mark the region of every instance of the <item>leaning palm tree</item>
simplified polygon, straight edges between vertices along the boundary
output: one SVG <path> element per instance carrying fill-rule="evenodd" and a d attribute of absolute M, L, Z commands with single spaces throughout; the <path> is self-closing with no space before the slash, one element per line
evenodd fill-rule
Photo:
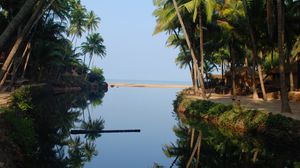
<path fill-rule="evenodd" d="M 89 35 L 88 35 L 86 39 L 86 42 L 83 42 L 81 46 L 82 51 L 84 55 L 84 64 L 85 62 L 85 55 L 88 54 L 89 54 L 89 59 L 90 59 L 88 64 L 88 68 L 90 68 L 90 66 L 92 59 L 94 55 L 100 56 L 100 58 L 102 58 L 106 55 L 105 46 L 103 44 L 104 40 L 103 39 L 99 33 L 93 33 Z"/>
<path fill-rule="evenodd" d="M 206 98 L 206 97 L 204 85 L 204 81 L 203 76 L 198 73 L 198 68 L 196 55 L 191 42 L 189 35 L 188 35 L 186 27 L 183 21 L 183 19 L 179 10 L 176 0 L 173 0 L 173 4 L 175 8 L 176 13 L 179 20 L 181 26 L 183 30 L 184 36 L 187 43 L 188 47 L 191 52 L 191 54 L 194 64 L 194 74 L 197 74 L 200 76 L 200 80 L 202 93 L 202 96 L 205 100 Z M 195 91 L 196 93 L 197 91 L 197 87 Z"/>
<path fill-rule="evenodd" d="M 202 80 L 204 77 L 204 69 L 205 65 L 204 58 L 204 39 L 203 34 L 204 36 L 203 29 L 203 23 L 202 12 L 203 14 L 202 8 L 203 4 L 205 6 L 205 10 L 206 18 L 207 22 L 211 22 L 213 13 L 215 6 L 216 3 L 215 0 L 192 0 L 188 2 L 184 4 L 184 5 L 189 12 L 193 13 L 193 18 L 194 22 L 196 22 L 197 14 L 199 18 L 199 23 L 200 45 L 199 50 L 200 48 L 199 54 L 200 52 L 200 56 L 201 62 L 200 60 L 201 66 L 201 70 L 200 72 Z M 204 82 L 203 82 L 201 87 L 203 92 L 204 95 L 205 93 L 205 89 Z"/>

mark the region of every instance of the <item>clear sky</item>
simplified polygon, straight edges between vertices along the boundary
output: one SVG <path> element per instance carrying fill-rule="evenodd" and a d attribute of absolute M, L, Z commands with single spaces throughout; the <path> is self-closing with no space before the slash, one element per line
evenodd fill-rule
<path fill-rule="evenodd" d="M 175 65 L 175 58 L 178 52 L 177 49 L 171 48 L 167 48 L 165 44 L 167 36 L 163 34 L 152 36 L 155 25 L 155 18 L 152 14 L 154 7 L 151 0 L 121 0 L 117 1 L 103 0 L 82 0 L 82 4 L 85 5 L 88 10 L 93 10 L 101 19 L 99 33 L 103 36 L 105 44 L 107 48 L 107 56 L 103 59 L 95 58 L 92 64 L 104 68 L 104 74 L 107 79 L 120 79 L 143 80 L 181 81 L 190 81 L 189 71 L 180 69 Z"/>

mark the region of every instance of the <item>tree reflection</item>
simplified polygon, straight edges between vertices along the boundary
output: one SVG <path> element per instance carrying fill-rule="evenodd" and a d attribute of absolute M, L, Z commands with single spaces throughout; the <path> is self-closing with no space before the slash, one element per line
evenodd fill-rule
<path fill-rule="evenodd" d="M 93 94 L 91 99 L 88 94 L 80 93 L 73 94 L 55 95 L 50 91 L 35 92 L 32 98 L 33 109 L 30 115 L 34 121 L 34 126 L 37 133 L 38 146 L 36 147 L 34 156 L 29 157 L 26 162 L 26 167 L 34 168 L 37 167 L 50 168 L 57 167 L 55 168 L 66 167 L 82 168 L 86 162 L 90 161 L 93 157 L 97 155 L 95 140 L 101 134 L 91 134 L 84 136 L 74 136 L 70 134 L 70 130 L 78 125 L 85 129 L 93 129 L 102 130 L 104 127 L 104 120 L 100 118 L 94 120 L 89 114 L 87 121 L 81 118 L 83 110 L 79 109 L 84 109 L 96 99 L 98 105 L 105 93 Z"/>
<path fill-rule="evenodd" d="M 299 149 L 291 147 L 287 145 L 285 146 L 278 144 L 275 145 L 270 142 L 258 137 L 255 138 L 251 136 L 238 134 L 230 131 L 224 128 L 218 128 L 201 121 L 192 119 L 188 119 L 184 120 L 179 120 L 176 126 L 174 126 L 173 131 L 177 138 L 175 142 L 165 145 L 163 151 L 167 157 L 174 159 L 174 164 L 178 167 L 253 167 L 270 167 L 275 168 L 288 167 L 292 167 L 296 166 L 300 159 Z M 201 139 L 201 144 L 196 144 L 200 137 Z"/>

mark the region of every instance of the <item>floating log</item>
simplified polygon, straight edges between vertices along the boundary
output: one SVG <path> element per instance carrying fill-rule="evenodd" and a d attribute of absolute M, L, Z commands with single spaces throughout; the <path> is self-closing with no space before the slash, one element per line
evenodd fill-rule
<path fill-rule="evenodd" d="M 139 129 L 131 129 L 127 130 L 71 130 L 71 132 L 69 133 L 74 134 L 87 134 L 102 133 L 126 133 L 137 132 L 141 132 L 141 130 Z"/>

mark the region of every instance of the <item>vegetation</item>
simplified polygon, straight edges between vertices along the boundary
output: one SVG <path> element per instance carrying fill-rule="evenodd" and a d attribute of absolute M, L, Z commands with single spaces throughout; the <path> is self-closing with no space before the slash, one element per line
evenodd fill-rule
<path fill-rule="evenodd" d="M 65 85 L 68 86 L 72 85 L 85 87 L 86 83 L 79 81 L 84 81 L 90 71 L 90 65 L 92 61 L 92 57 L 96 55 L 103 57 L 105 56 L 105 50 L 104 41 L 100 34 L 96 32 L 99 26 L 100 19 L 93 11 L 89 11 L 83 6 L 79 0 L 63 0 L 59 1 L 51 0 L 40 0 L 36 1 L 32 0 L 10 1 L 5 0 L 0 2 L 0 22 L 2 23 L 0 27 L 0 61 L 1 65 L 0 80 L 0 85 L 2 90 L 6 90 L 25 83 L 47 83 L 59 86 Z M 76 46 L 77 38 L 80 38 L 87 33 L 86 41 L 79 46 Z M 90 58 L 88 64 L 86 64 L 86 54 Z"/>
<path fill-rule="evenodd" d="M 211 72 L 222 69 L 222 79 L 212 87 L 223 85 L 231 88 L 231 93 L 234 97 L 238 94 L 253 94 L 253 98 L 257 98 L 259 93 L 265 101 L 267 98 L 267 92 L 273 89 L 280 91 L 281 95 L 282 112 L 291 112 L 288 101 L 288 90 L 292 91 L 300 87 L 295 85 L 292 67 L 299 64 L 299 48 L 300 26 L 299 22 L 300 14 L 300 0 L 228 0 L 224 1 L 216 0 L 155 0 L 154 4 L 156 8 L 153 14 L 156 18 L 157 24 L 153 34 L 164 32 L 169 35 L 166 45 L 179 48 L 179 53 L 176 59 L 176 64 L 183 68 L 188 67 L 191 73 L 195 93 L 199 95 L 199 88 L 200 88 L 203 98 L 207 98 L 205 88 L 209 87 Z M 278 77 L 278 82 L 271 78 L 267 83 L 268 77 L 275 72 L 280 73 L 280 81 Z M 246 74 L 241 77 L 240 73 L 242 69 L 246 69 Z M 248 80 L 240 82 L 245 75 Z M 265 85 L 273 82 L 273 86 Z M 289 86 L 285 85 L 288 80 Z"/>
<path fill-rule="evenodd" d="M 255 137 L 247 135 L 242 135 L 232 131 L 229 129 L 212 125 L 194 118 L 179 118 L 178 123 L 174 126 L 173 131 L 177 138 L 171 143 L 165 144 L 163 148 L 164 154 L 169 158 L 174 159 L 174 165 L 179 168 L 186 167 L 190 158 L 192 158 L 191 167 L 298 167 L 300 158 L 299 151 L 299 146 L 292 146 L 279 143 L 275 144 L 273 139 L 266 139 L 259 137 Z M 202 152 L 193 156 L 191 154 L 196 145 L 196 139 L 201 138 L 200 150 Z"/>
<path fill-rule="evenodd" d="M 104 120 L 101 118 L 91 118 L 89 110 L 89 106 L 91 106 L 93 101 L 101 102 L 104 94 L 88 94 L 80 92 L 76 94 L 68 94 L 54 95 L 53 89 L 49 86 L 44 85 L 40 86 L 28 86 L 17 89 L 13 95 L 12 105 L 6 109 L 2 115 L 5 119 L 5 125 L 7 125 L 8 130 L 5 131 L 10 139 L 20 148 L 24 158 L 17 158 L 15 159 L 20 160 L 22 167 L 53 167 L 53 165 L 60 167 L 83 167 L 85 162 L 90 161 L 94 156 L 98 154 L 96 150 L 95 139 L 101 136 L 100 134 L 87 134 L 85 138 L 78 136 L 71 135 L 70 130 L 76 127 L 89 128 L 101 130 L 104 128 Z M 88 109 L 88 119 L 85 118 L 87 112 L 86 109 Z M 24 99 L 25 97 L 29 99 Z"/>
<path fill-rule="evenodd" d="M 297 139 L 300 136 L 298 132 L 299 130 L 300 122 L 284 116 L 278 114 L 276 115 L 257 110 L 253 110 L 247 109 L 243 107 L 230 105 L 228 106 L 219 103 L 215 103 L 210 101 L 204 100 L 195 100 L 189 99 L 185 97 L 181 94 L 179 94 L 178 99 L 174 101 L 174 107 L 176 107 L 175 111 L 179 113 L 183 113 L 187 116 L 199 118 L 199 122 L 202 120 L 208 121 L 222 127 L 224 127 L 241 132 L 260 134 L 271 136 L 278 139 L 285 137 L 286 139 L 281 141 L 285 141 L 288 143 L 297 143 Z"/>

